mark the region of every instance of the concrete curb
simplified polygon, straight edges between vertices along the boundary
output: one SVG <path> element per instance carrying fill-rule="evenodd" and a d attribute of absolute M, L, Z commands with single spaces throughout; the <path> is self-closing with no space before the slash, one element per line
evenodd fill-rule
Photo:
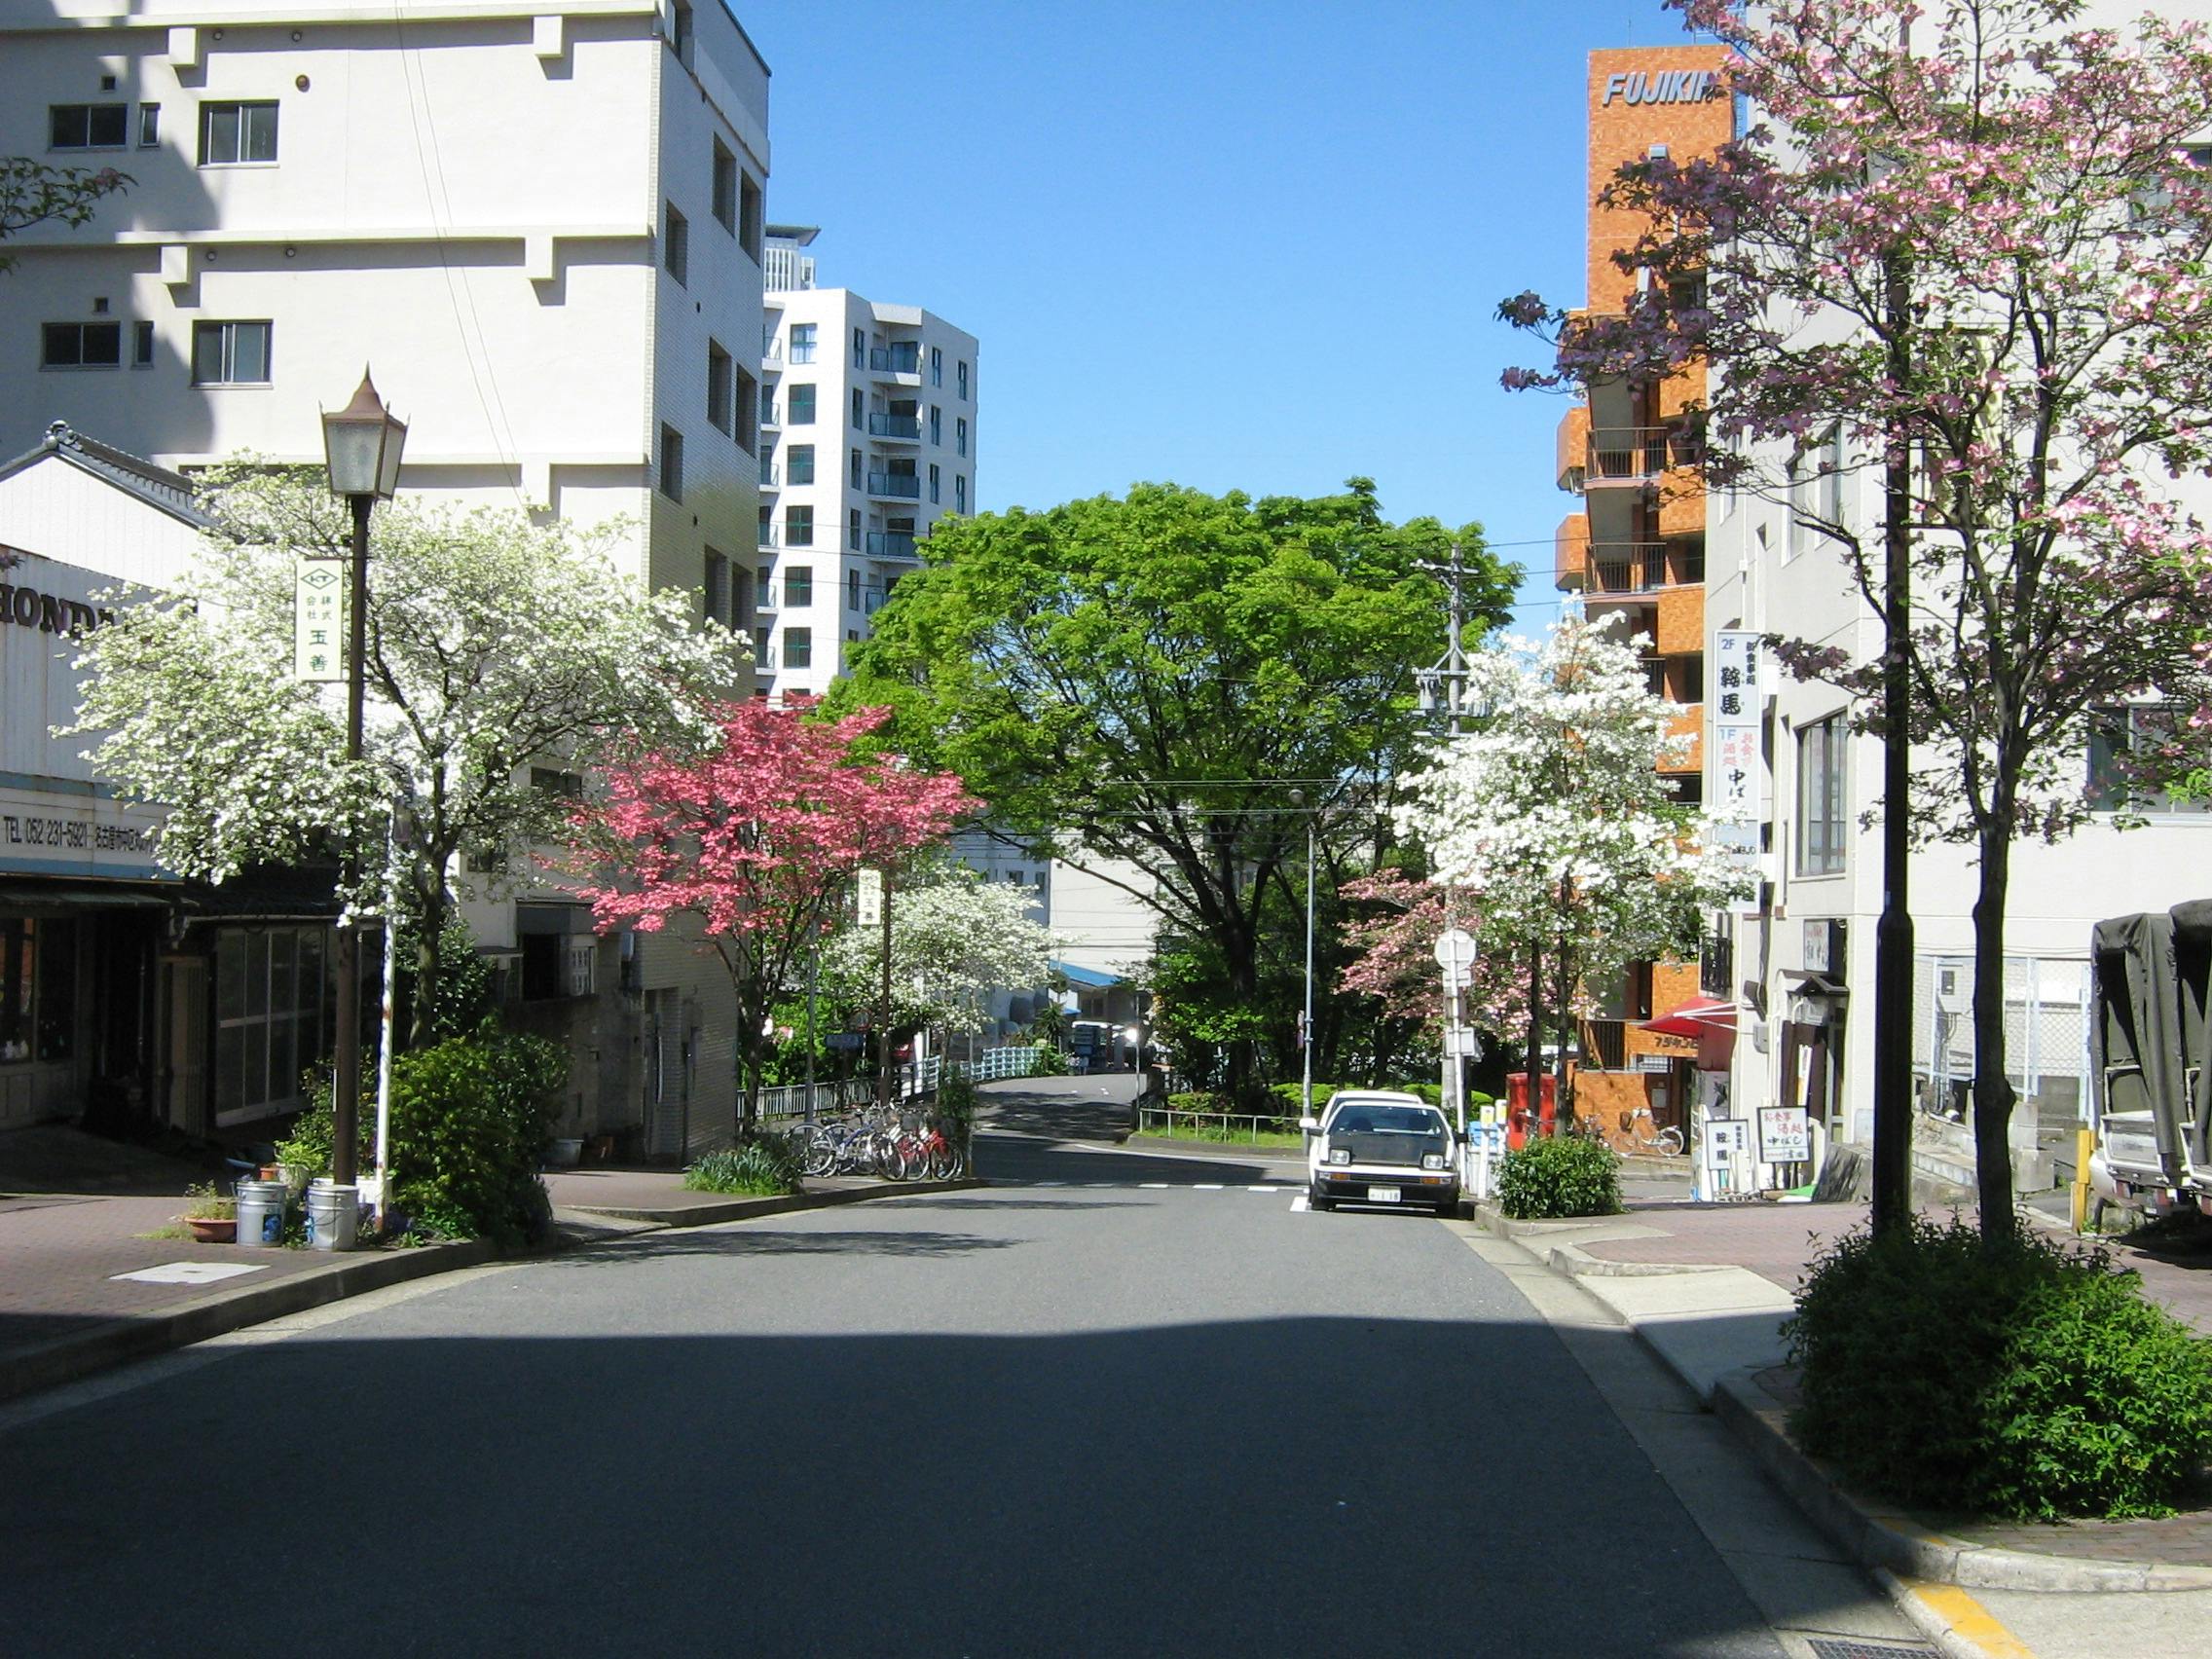
<path fill-rule="evenodd" d="M 488 1240 L 390 1249 L 335 1259 L 329 1267 L 267 1283 L 216 1291 L 144 1317 L 116 1319 L 32 1346 L 0 1361 L 0 1403 L 42 1391 L 92 1374 L 311 1309 L 435 1274 L 479 1266 L 502 1257 Z M 988 1184 L 970 1177 L 959 1181 L 841 1190 L 700 1206 L 681 1212 L 566 1207 L 580 1214 L 645 1225 L 594 1238 L 559 1239 L 548 1254 L 613 1243 L 661 1231 L 885 1198 L 962 1191 Z"/>
<path fill-rule="evenodd" d="M 988 1186 L 982 1178 L 966 1177 L 947 1181 L 887 1184 L 881 1187 L 842 1189 L 771 1198 L 734 1198 L 722 1202 L 655 1209 L 644 1206 L 565 1205 L 563 1210 L 579 1215 L 651 1224 L 667 1229 L 681 1229 L 839 1206 L 857 1202 L 961 1192 Z M 588 1240 L 592 1244 L 619 1241 L 611 1238 Z"/>
<path fill-rule="evenodd" d="M 32 1346 L 0 1361 L 0 1402 L 78 1380 L 91 1374 L 333 1302 L 441 1272 L 481 1265 L 498 1254 L 487 1240 L 390 1249 L 338 1260 L 322 1271 L 306 1272 L 272 1282 L 213 1292 L 146 1316 L 116 1319 Z"/>
<path fill-rule="evenodd" d="M 2168 1592 L 2212 1589 L 2212 1567 L 2181 1564 L 2135 1563 L 2053 1556 L 1957 1539 L 1926 1529 L 1906 1513 L 1869 1507 L 1843 1491 L 1827 1467 L 1799 1451 L 1787 1432 L 1785 1409 L 1747 1372 L 1722 1379 L 1711 1402 L 1714 1415 L 1748 1445 L 1769 1474 L 1816 1523 L 1863 1563 L 1904 1579 L 1967 1588 L 2069 1593 Z"/>

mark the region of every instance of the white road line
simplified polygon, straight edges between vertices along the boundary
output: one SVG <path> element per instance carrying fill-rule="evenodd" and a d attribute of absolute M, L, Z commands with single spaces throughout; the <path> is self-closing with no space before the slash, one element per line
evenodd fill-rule
<path fill-rule="evenodd" d="M 1200 1183 L 1194 1185 L 1193 1190 L 1201 1191 L 1225 1191 L 1224 1185 L 1217 1183 Z"/>
<path fill-rule="evenodd" d="M 1309 1208 L 1309 1196 L 1301 1191 L 1294 1199 L 1290 1209 L 1292 1213 L 1299 1213 L 1308 1212 Z"/>
<path fill-rule="evenodd" d="M 1059 1188 L 1071 1185 L 1072 1184 L 1064 1180 L 1047 1180 L 1036 1183 L 1040 1187 Z"/>
<path fill-rule="evenodd" d="M 1171 1184 L 1163 1182 L 1148 1182 L 1139 1184 L 1142 1190 L 1168 1190 Z"/>
<path fill-rule="evenodd" d="M 1256 1184 L 1246 1188 L 1248 1192 L 1264 1194 L 1291 1192 L 1297 1190 L 1290 1186 L 1268 1184 Z"/>

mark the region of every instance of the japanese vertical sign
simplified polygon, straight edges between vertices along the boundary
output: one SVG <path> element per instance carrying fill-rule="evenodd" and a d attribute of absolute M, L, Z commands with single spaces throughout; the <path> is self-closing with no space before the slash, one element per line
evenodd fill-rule
<path fill-rule="evenodd" d="M 1713 711 L 1714 744 L 1711 810 L 1723 823 L 1722 841 L 1755 851 L 1758 845 L 1757 822 L 1765 813 L 1764 776 L 1761 761 L 1761 729 L 1769 656 L 1760 634 L 1745 630 L 1716 631 Z"/>
<path fill-rule="evenodd" d="M 337 682 L 345 679 L 344 650 L 348 561 L 342 558 L 301 556 L 295 562 L 295 679 L 311 682 Z"/>

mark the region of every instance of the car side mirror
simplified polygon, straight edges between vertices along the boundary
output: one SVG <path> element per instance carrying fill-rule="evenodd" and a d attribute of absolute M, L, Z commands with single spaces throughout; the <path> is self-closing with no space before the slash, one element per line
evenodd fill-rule
<path fill-rule="evenodd" d="M 1318 1133 L 1320 1129 L 1320 1124 L 1318 1118 L 1309 1117 L 1300 1118 L 1300 1128 L 1307 1133 Z"/>

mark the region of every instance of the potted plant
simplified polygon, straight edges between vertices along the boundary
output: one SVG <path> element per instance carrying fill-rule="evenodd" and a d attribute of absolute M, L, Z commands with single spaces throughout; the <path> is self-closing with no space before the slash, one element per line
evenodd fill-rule
<path fill-rule="evenodd" d="M 188 1187 L 185 1196 L 189 1201 L 180 1218 L 197 1242 L 235 1242 L 237 1225 L 235 1199 L 220 1193 L 211 1183 Z"/>

